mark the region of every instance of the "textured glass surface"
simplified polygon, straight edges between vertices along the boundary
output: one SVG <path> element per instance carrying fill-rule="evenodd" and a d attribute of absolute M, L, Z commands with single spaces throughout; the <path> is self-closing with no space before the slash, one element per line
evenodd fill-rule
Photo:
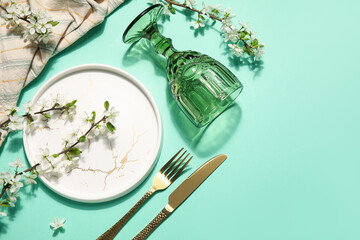
<path fill-rule="evenodd" d="M 167 76 L 171 91 L 178 105 L 186 115 L 196 126 L 201 127 L 207 124 L 213 120 L 229 106 L 240 93 L 243 87 L 241 83 L 232 72 L 219 62 L 208 56 L 195 51 L 177 51 L 172 45 L 171 39 L 165 37 L 159 33 L 156 22 L 163 9 L 163 5 L 155 5 L 148 8 L 137 17 L 133 21 L 124 32 L 123 41 L 126 43 L 136 42 L 142 38 L 148 39 L 154 46 L 156 52 L 163 55 L 167 58 Z"/>

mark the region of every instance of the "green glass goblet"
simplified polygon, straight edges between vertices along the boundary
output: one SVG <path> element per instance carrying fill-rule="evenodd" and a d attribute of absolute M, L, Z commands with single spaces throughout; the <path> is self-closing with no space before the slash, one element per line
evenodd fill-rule
<path fill-rule="evenodd" d="M 133 43 L 143 38 L 148 39 L 153 45 L 157 53 L 163 55 L 167 60 L 167 77 L 171 91 L 178 105 L 189 119 L 198 127 L 204 126 L 212 121 L 228 107 L 242 91 L 243 86 L 234 74 L 226 67 L 214 59 L 204 54 L 194 51 L 177 51 L 172 45 L 171 39 L 165 37 L 158 31 L 157 22 L 163 11 L 163 6 L 159 4 L 150 7 L 145 10 L 132 21 L 123 34 L 123 39 L 124 43 Z"/>

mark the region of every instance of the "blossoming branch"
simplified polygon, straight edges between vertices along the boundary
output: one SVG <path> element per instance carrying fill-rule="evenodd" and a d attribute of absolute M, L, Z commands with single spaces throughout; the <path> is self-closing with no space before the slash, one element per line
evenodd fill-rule
<path fill-rule="evenodd" d="M 73 168 L 77 167 L 82 151 L 78 148 L 78 144 L 85 142 L 91 135 L 95 137 L 109 133 L 113 133 L 116 129 L 114 125 L 119 112 L 106 101 L 104 104 L 104 109 L 103 116 L 98 120 L 96 120 L 97 113 L 93 111 L 89 114 L 84 114 L 81 126 L 87 128 L 84 132 L 79 128 L 63 140 L 63 148 L 58 153 L 50 154 L 49 148 L 40 148 L 37 158 L 37 163 L 25 170 L 19 170 L 25 168 L 26 165 L 22 163 L 18 158 L 13 163 L 9 163 L 11 169 L 5 172 L 0 172 L 0 185 L 2 188 L 0 192 L 0 216 L 6 216 L 5 212 L 1 211 L 1 207 L 14 207 L 20 190 L 25 184 L 36 184 L 35 178 L 39 175 L 50 177 L 59 177 L 64 173 L 70 172 Z M 6 111 L 9 117 L 8 121 L 3 122 L 0 126 L 16 131 L 21 129 L 23 125 L 22 120 L 26 119 L 25 129 L 29 129 L 29 126 L 32 126 L 32 132 L 36 130 L 37 122 L 36 116 L 40 115 L 45 122 L 54 118 L 54 114 L 58 114 L 59 117 L 64 115 L 65 120 L 73 119 L 76 112 L 76 100 L 66 103 L 67 101 L 62 99 L 58 93 L 51 101 L 45 99 L 36 106 L 41 108 L 38 112 L 34 112 L 35 106 L 30 102 L 23 105 L 27 111 L 24 115 L 20 116 L 16 113 L 19 111 L 19 107 L 9 107 Z M 21 120 L 14 121 L 14 117 Z"/>
<path fill-rule="evenodd" d="M 23 121 L 26 120 L 27 124 L 25 130 L 26 134 L 32 132 L 43 122 L 45 122 L 52 118 L 50 112 L 57 112 L 65 118 L 72 119 L 76 111 L 76 99 L 70 102 L 66 102 L 58 93 L 51 101 L 45 99 L 41 102 L 35 105 L 31 101 L 23 104 L 25 114 L 19 115 L 20 108 L 16 106 L 7 106 L 5 112 L 8 117 L 9 118 L 0 124 L 0 131 L 15 131 L 23 129 Z M 0 133 L 1 137 L 5 135 Z"/>
<path fill-rule="evenodd" d="M 46 15 L 44 11 L 31 11 L 29 4 L 18 4 L 13 1 L 5 0 L 0 0 L 0 9 L 4 12 L 3 16 L 7 22 L 8 27 L 12 29 L 16 32 L 22 33 L 25 40 L 41 42 L 45 43 L 45 44 L 49 42 L 52 32 L 51 28 L 60 22 L 50 20 Z"/>
<path fill-rule="evenodd" d="M 239 27 L 235 26 L 232 21 L 235 16 L 232 12 L 232 8 L 222 9 L 219 4 L 215 6 L 202 4 L 202 8 L 198 9 L 194 8 L 197 4 L 196 0 L 186 0 L 182 3 L 174 0 L 151 0 L 152 4 L 156 4 L 160 3 L 165 6 L 163 14 L 169 16 L 176 13 L 174 6 L 184 8 L 197 13 L 197 20 L 192 22 L 192 29 L 204 28 L 209 21 L 209 19 L 221 22 L 221 26 L 220 29 L 225 42 L 231 41 L 228 45 L 229 48 L 234 55 L 238 57 L 244 57 L 246 54 L 253 57 L 254 61 L 258 60 L 264 54 L 264 44 L 257 39 L 254 32 L 247 26 L 249 25 L 239 21 Z"/>

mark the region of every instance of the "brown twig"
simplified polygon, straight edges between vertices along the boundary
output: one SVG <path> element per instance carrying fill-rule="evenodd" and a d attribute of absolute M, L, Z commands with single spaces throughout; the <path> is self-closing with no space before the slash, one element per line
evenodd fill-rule
<path fill-rule="evenodd" d="M 100 120 L 92 124 L 91 126 L 83 136 L 85 136 L 85 137 L 92 131 L 94 127 L 98 125 L 98 124 L 106 119 L 106 116 L 103 116 Z M 78 139 L 77 142 L 76 142 L 69 147 L 58 153 L 57 155 L 65 154 L 71 150 L 74 147 L 81 142 Z M 28 169 L 25 170 L 21 172 L 14 175 L 15 178 L 17 175 L 21 175 L 34 169 L 35 168 L 41 164 L 39 163 L 36 164 Z M 0 200 L 1 198 L 5 192 L 11 185 L 12 184 L 8 183 L 4 185 L 1 192 L 0 193 Z M 51 165 L 53 166 L 51 162 L 51 161 L 48 160 Z"/>
<path fill-rule="evenodd" d="M 14 176 L 14 178 L 19 175 L 21 175 L 27 172 L 31 171 L 35 168 L 41 164 L 39 163 L 36 164 L 29 168 L 19 173 L 16 173 Z M 4 185 L 1 191 L 0 196 L 0 200 L 1 198 L 4 194 L 6 191 L 11 185 L 12 184 L 8 183 Z"/>
<path fill-rule="evenodd" d="M 30 21 L 28 19 L 24 18 L 19 18 L 19 19 L 24 21 L 28 23 L 30 23 Z M 0 5 L 0 8 L 6 12 L 8 13 L 5 7 Z"/>
<path fill-rule="evenodd" d="M 101 122 L 105 120 L 106 118 L 106 116 L 104 116 L 97 122 L 92 124 L 91 126 L 88 130 L 83 136 L 85 136 L 85 137 L 91 132 L 93 128 Z M 58 153 L 57 155 L 66 154 L 68 152 L 74 147 L 78 144 L 80 143 L 79 138 L 76 142 L 69 147 Z"/>
<path fill-rule="evenodd" d="M 44 110 L 39 111 L 34 113 L 35 114 L 43 114 L 47 112 L 60 110 L 61 111 L 66 109 L 67 108 L 66 106 L 60 107 L 55 107 L 54 105 L 54 107 Z M 6 124 L 10 122 L 10 118 L 8 119 L 2 123 L 0 124 L 0 128 L 4 127 Z M 26 117 L 28 118 L 32 115 L 28 113 L 23 114 L 25 115 L 21 115 L 21 117 Z"/>
<path fill-rule="evenodd" d="M 196 9 L 192 8 L 189 7 L 184 4 L 179 4 L 181 3 L 174 2 L 170 0 L 162 0 L 166 2 L 171 6 L 172 5 L 173 5 L 181 7 L 189 10 L 194 11 L 198 13 L 198 15 L 204 15 L 201 11 Z M 252 49 L 253 47 L 248 44 L 245 40 L 241 39 L 240 35 L 238 35 L 239 38 L 247 49 L 248 49 L 250 53 L 253 53 Z M 211 19 L 216 20 L 221 22 L 225 19 L 223 18 L 219 18 L 212 14 L 213 15 L 208 15 Z M 232 29 L 231 26 L 227 26 L 231 29 Z"/>

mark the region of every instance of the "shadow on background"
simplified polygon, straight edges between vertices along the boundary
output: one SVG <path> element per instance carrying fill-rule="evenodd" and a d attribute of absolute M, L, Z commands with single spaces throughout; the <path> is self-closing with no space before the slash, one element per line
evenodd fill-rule
<path fill-rule="evenodd" d="M 8 224 L 1 222 L 0 223 L 0 237 L 2 234 L 6 234 L 7 232 L 7 228 Z"/>
<path fill-rule="evenodd" d="M 229 56 L 228 58 L 230 62 L 230 66 L 236 69 L 237 70 L 239 70 L 244 67 L 247 67 L 249 71 L 250 71 L 254 72 L 254 76 L 253 79 L 254 79 L 259 76 L 264 66 L 263 67 L 264 62 L 261 60 L 254 61 L 253 58 L 253 57 L 244 58 L 240 58 L 233 55 L 234 56 Z"/>
<path fill-rule="evenodd" d="M 215 153 L 228 142 L 232 135 L 235 131 L 239 124 L 241 119 L 241 109 L 238 104 L 234 103 L 225 111 L 212 122 L 203 128 L 198 128 L 192 124 L 192 123 L 181 110 L 177 105 L 176 101 L 174 100 L 170 90 L 168 88 L 167 95 L 167 100 L 173 123 L 178 130 L 181 136 L 194 153 L 201 157 L 207 157 Z"/>
<path fill-rule="evenodd" d="M 129 46 L 129 47 L 122 59 L 122 63 L 125 67 L 135 65 L 133 64 L 138 64 L 142 60 L 146 60 L 152 63 L 154 67 L 155 73 L 158 76 L 164 77 L 166 80 L 166 67 L 167 63 L 165 58 L 163 56 L 156 53 L 153 47 L 149 41 L 145 39 L 141 39 L 141 40 Z"/>
<path fill-rule="evenodd" d="M 5 144 L 8 144 L 9 145 L 7 149 L 10 152 L 15 153 L 22 149 L 23 147 L 23 140 L 22 136 L 14 136 L 10 138 L 7 138 L 10 140 Z M 13 134 L 11 131 L 9 134 Z"/>

